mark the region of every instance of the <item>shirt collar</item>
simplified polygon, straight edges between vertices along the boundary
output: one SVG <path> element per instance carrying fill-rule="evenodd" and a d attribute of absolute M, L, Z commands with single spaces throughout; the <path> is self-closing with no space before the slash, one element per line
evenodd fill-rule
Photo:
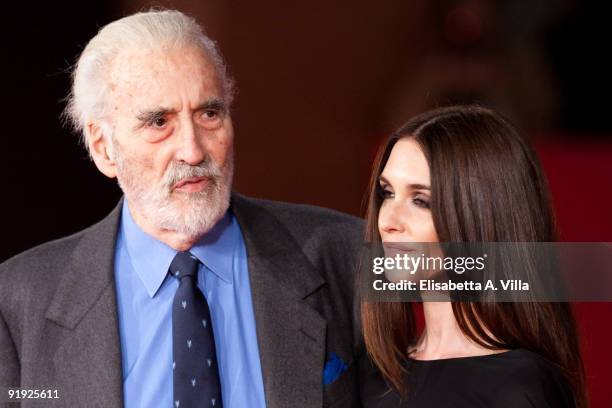
<path fill-rule="evenodd" d="M 214 227 L 199 240 L 189 251 L 194 255 L 210 270 L 222 280 L 229 284 L 233 284 L 233 261 L 235 252 L 241 235 L 239 229 L 237 222 L 231 213 L 228 210 L 221 220 L 216 223 Z"/>
<path fill-rule="evenodd" d="M 145 287 L 151 299 L 158 290 L 167 276 L 169 267 L 177 251 L 146 233 L 137 225 L 132 217 L 126 200 L 124 200 L 122 210 L 121 225 L 125 239 L 125 243 L 134 269 Z M 204 265 L 225 282 L 233 284 L 233 274 L 232 269 L 233 255 L 239 236 L 238 226 L 233 216 L 228 211 L 220 221 L 191 248 L 190 252 L 198 258 Z"/>

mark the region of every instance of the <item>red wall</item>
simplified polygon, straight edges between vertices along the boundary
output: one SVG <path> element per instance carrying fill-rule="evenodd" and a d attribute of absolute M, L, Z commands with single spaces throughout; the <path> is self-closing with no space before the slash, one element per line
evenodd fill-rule
<path fill-rule="evenodd" d="M 563 241 L 612 242 L 612 143 L 594 142 L 573 142 L 557 143 L 539 143 L 537 149 L 549 180 Z M 592 408 L 612 407 L 612 372 L 610 368 L 612 361 L 612 303 L 575 303 L 574 308 L 578 319 L 581 335 L 583 355 L 587 374 L 587 382 Z"/>

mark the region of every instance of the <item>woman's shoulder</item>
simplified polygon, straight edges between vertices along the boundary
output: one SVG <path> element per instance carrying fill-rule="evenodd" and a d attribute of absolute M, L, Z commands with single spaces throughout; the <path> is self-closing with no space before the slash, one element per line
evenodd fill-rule
<path fill-rule="evenodd" d="M 516 349 L 500 353 L 477 356 L 424 361 L 408 359 L 406 368 L 408 392 L 407 398 L 400 398 L 396 392 L 391 392 L 383 398 L 379 407 L 412 407 L 417 408 L 429 406 L 446 407 L 529 408 L 570 408 L 575 407 L 571 388 L 556 365 L 536 353 L 523 349 Z"/>
<path fill-rule="evenodd" d="M 492 360 L 493 369 L 498 368 L 501 375 L 497 379 L 496 383 L 492 384 L 491 392 L 495 397 L 494 403 L 496 408 L 515 407 L 574 407 L 574 400 L 571 387 L 558 366 L 537 353 L 523 349 L 518 349 L 499 355 L 498 359 Z"/>

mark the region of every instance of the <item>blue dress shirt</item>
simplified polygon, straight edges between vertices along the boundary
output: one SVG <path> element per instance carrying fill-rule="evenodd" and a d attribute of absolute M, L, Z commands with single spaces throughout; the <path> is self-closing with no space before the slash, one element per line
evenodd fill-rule
<path fill-rule="evenodd" d="M 122 358 L 123 383 L 125 407 L 172 407 L 173 384 L 172 363 L 172 303 L 179 282 L 168 275 L 168 268 L 177 251 L 147 234 L 134 222 L 125 199 L 115 252 L 115 272 Z M 218 358 L 224 408 L 265 407 L 265 400 L 249 278 L 245 244 L 235 217 L 228 211 L 224 218 L 190 250 L 202 263 L 198 272 L 198 285 L 206 297 L 211 311 Z"/>

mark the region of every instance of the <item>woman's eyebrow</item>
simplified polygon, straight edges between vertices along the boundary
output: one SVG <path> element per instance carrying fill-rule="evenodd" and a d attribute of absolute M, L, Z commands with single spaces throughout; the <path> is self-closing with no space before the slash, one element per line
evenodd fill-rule
<path fill-rule="evenodd" d="M 431 189 L 432 188 L 428 185 L 419 183 L 409 183 L 406 187 L 413 190 L 426 190 L 430 191 Z M 381 174 L 378 178 L 379 183 L 388 185 L 392 184 L 382 175 Z"/>
<path fill-rule="evenodd" d="M 409 184 L 409 187 L 414 190 L 431 190 L 430 186 L 422 184 Z"/>
<path fill-rule="evenodd" d="M 379 174 L 378 179 L 379 184 L 383 183 L 384 184 L 388 184 L 386 185 L 390 184 L 386 178 L 382 175 L 380 175 Z"/>

